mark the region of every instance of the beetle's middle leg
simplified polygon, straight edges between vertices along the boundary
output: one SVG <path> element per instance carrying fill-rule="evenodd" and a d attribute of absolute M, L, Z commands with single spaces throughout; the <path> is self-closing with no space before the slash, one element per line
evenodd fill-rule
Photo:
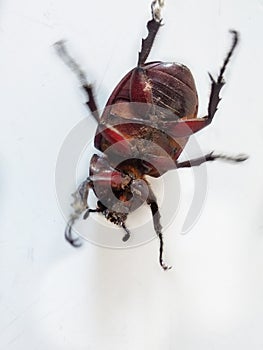
<path fill-rule="evenodd" d="M 222 154 L 216 154 L 213 152 L 207 154 L 202 157 L 197 158 L 190 160 L 181 162 L 177 162 L 176 167 L 179 168 L 190 168 L 188 167 L 198 166 L 208 161 L 213 161 L 219 159 L 232 162 L 240 162 L 244 161 L 248 159 L 248 156 L 244 154 L 240 154 L 236 156 L 230 156 Z"/>
<path fill-rule="evenodd" d="M 88 100 L 86 103 L 96 121 L 99 123 L 99 119 L 100 117 L 98 112 L 98 108 L 94 97 L 93 88 L 92 84 L 91 84 L 87 82 L 85 74 L 81 68 L 78 64 L 69 54 L 65 46 L 65 42 L 62 40 L 55 43 L 55 47 L 59 56 L 61 57 L 64 62 L 77 76 L 80 82 L 83 89 L 86 93 L 88 98 Z"/>

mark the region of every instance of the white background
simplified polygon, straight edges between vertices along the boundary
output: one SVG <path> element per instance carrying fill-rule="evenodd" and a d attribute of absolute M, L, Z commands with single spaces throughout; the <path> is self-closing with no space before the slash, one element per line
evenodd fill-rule
<path fill-rule="evenodd" d="M 214 150 L 235 153 L 245 152 L 251 156 L 246 163 L 235 165 L 218 162 L 208 165 L 208 194 L 200 219 L 188 235 L 181 235 L 180 231 L 192 193 L 190 170 L 181 171 L 182 213 L 165 232 L 165 256 L 174 269 L 163 273 L 158 264 L 158 240 L 134 249 L 120 250 L 105 249 L 88 243 L 81 250 L 74 250 L 62 239 L 65 221 L 56 201 L 55 178 L 56 159 L 63 141 L 72 128 L 88 114 L 84 105 L 85 99 L 74 76 L 55 54 L 52 45 L 57 39 L 66 38 L 72 53 L 78 60 L 96 86 L 96 93 L 99 104 L 102 108 L 112 90 L 122 76 L 135 65 L 142 36 L 146 34 L 145 25 L 150 13 L 148 0 L 119 1 L 61 0 L 2 0 L 0 6 L 0 108 L 1 112 L 0 149 L 0 349 L 16 350 L 51 350 L 108 349 L 145 350 L 174 349 L 181 350 L 262 349 L 263 345 L 263 183 L 262 55 L 262 30 L 263 0 L 167 0 L 163 15 L 165 25 L 160 31 L 151 55 L 152 60 L 175 60 L 189 65 L 195 77 L 200 99 L 200 117 L 206 113 L 209 90 L 208 70 L 216 76 L 231 40 L 228 30 L 234 28 L 241 32 L 241 41 L 226 74 L 227 83 L 222 92 L 223 99 L 213 124 L 197 136 L 204 152 Z"/>

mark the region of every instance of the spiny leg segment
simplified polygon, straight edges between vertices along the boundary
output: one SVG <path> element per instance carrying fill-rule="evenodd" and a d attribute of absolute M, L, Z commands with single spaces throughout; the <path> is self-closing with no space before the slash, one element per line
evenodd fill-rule
<path fill-rule="evenodd" d="M 86 103 L 96 121 L 99 123 L 100 116 L 99 115 L 98 110 L 94 96 L 92 84 L 88 83 L 86 79 L 85 73 L 83 71 L 77 63 L 70 55 L 67 50 L 65 45 L 65 41 L 61 40 L 54 44 L 54 45 L 59 56 L 64 62 L 77 76 L 79 80 L 82 87 L 86 93 L 88 97 L 88 101 Z"/>
<path fill-rule="evenodd" d="M 231 56 L 232 56 L 237 45 L 239 40 L 239 35 L 237 31 L 231 29 L 230 33 L 233 34 L 233 39 L 232 44 L 229 50 L 221 68 L 220 71 L 218 78 L 215 81 L 214 79 L 210 73 L 209 74 L 212 83 L 211 85 L 211 89 L 208 108 L 208 114 L 207 119 L 211 122 L 217 110 L 218 105 L 221 99 L 219 96 L 219 94 L 221 90 L 225 83 L 223 75 L 224 75 L 227 66 L 230 60 Z"/>
<path fill-rule="evenodd" d="M 161 9 L 164 5 L 164 1 L 162 0 L 154 0 L 151 5 L 152 13 L 152 18 L 147 24 L 148 34 L 146 38 L 142 39 L 141 50 L 139 53 L 138 61 L 137 63 L 137 67 L 142 67 L 145 63 L 145 62 L 148 57 L 153 45 L 156 35 L 159 30 L 161 26 L 162 19 L 161 18 Z"/>
<path fill-rule="evenodd" d="M 213 161 L 219 159 L 226 161 L 235 162 L 240 162 L 244 161 L 248 159 L 248 156 L 244 154 L 240 154 L 236 156 L 230 156 L 222 154 L 216 154 L 213 152 L 207 154 L 202 157 L 199 157 L 191 160 L 179 162 L 176 164 L 176 168 L 187 168 L 195 166 L 198 166 L 208 161 Z"/>

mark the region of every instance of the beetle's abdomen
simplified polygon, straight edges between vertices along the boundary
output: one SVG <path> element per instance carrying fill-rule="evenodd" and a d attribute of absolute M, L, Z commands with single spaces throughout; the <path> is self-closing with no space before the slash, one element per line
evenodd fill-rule
<path fill-rule="evenodd" d="M 177 116 L 181 118 L 182 117 L 192 118 L 196 117 L 198 106 L 198 99 L 194 80 L 189 69 L 185 66 L 174 63 L 160 63 L 147 69 L 147 76 L 150 81 L 152 92 L 153 103 L 161 107 L 169 109 Z"/>
<path fill-rule="evenodd" d="M 193 77 L 190 71 L 186 66 L 174 63 L 153 62 L 146 65 L 142 68 L 135 68 L 125 76 L 115 89 L 112 94 L 107 103 L 109 105 L 123 101 L 131 102 L 152 103 L 160 107 L 170 110 L 173 114 L 167 114 L 169 119 L 175 119 L 184 117 L 188 119 L 196 117 L 198 108 L 198 98 Z"/>
<path fill-rule="evenodd" d="M 170 133 L 170 124 L 175 122 L 179 119 L 191 119 L 197 117 L 198 99 L 194 81 L 190 70 L 185 66 L 173 63 L 154 62 L 141 67 L 135 68 L 125 76 L 115 89 L 109 99 L 102 115 L 95 139 L 95 147 L 106 153 L 111 164 L 123 159 L 136 158 L 140 164 L 143 158 L 147 166 L 145 171 L 148 175 L 157 177 L 176 166 L 176 162 L 189 137 L 177 138 Z"/>

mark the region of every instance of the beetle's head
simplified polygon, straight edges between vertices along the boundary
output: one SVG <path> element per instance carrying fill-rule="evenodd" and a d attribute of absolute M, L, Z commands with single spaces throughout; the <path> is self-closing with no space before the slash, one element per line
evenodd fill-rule
<path fill-rule="evenodd" d="M 108 162 L 107 158 L 94 155 L 91 160 L 90 167 L 90 179 L 93 184 L 93 189 L 95 194 L 108 213 L 119 213 L 120 215 L 130 213 L 138 208 L 147 200 L 149 191 L 148 185 L 146 181 L 138 176 L 140 176 L 135 167 L 130 169 L 123 167 L 121 169 L 112 167 Z"/>

